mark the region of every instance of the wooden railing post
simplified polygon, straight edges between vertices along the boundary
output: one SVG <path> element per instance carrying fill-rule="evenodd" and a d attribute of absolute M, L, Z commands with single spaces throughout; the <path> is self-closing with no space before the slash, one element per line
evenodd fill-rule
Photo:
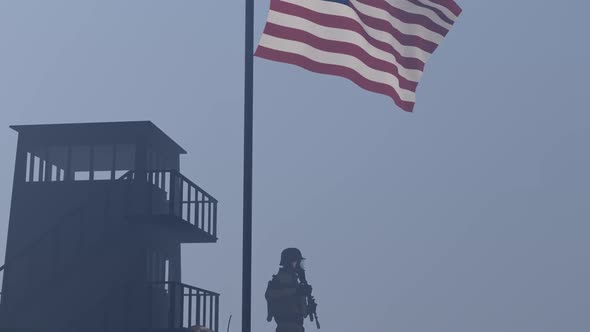
<path fill-rule="evenodd" d="M 178 216 L 180 219 L 184 219 L 184 206 L 183 208 L 184 203 L 183 203 L 185 199 L 184 194 L 185 181 L 180 176 L 179 179 L 179 191 L 180 197 L 178 200 Z M 186 183 L 187 185 L 188 187 L 188 183 Z"/>
<path fill-rule="evenodd" d="M 176 189 L 176 179 L 172 171 L 169 175 L 169 215 L 175 215 L 175 206 L 174 201 L 175 203 Z"/>
<path fill-rule="evenodd" d="M 191 221 L 191 215 L 192 195 L 193 187 L 187 183 L 188 187 L 187 189 L 188 193 L 187 202 L 187 221 L 192 224 Z"/>
<path fill-rule="evenodd" d="M 178 286 L 179 286 L 180 295 L 179 302 L 180 307 L 178 311 L 179 311 L 179 327 L 183 328 L 184 316 L 184 290 L 185 288 L 183 284 L 179 284 Z"/>
<path fill-rule="evenodd" d="M 195 191 L 195 224 L 199 229 L 200 227 L 200 217 L 199 219 L 200 213 L 200 205 L 199 192 L 198 187 Z M 201 196 L 202 198 L 202 194 L 201 192 Z"/>
<path fill-rule="evenodd" d="M 213 330 L 217 332 L 219 327 L 219 295 L 216 295 L 215 298 L 215 318 L 214 325 L 215 323 Z"/>
<path fill-rule="evenodd" d="M 201 325 L 201 301 L 200 290 L 196 290 L 196 325 Z"/>
<path fill-rule="evenodd" d="M 208 322 L 209 326 L 207 326 L 211 329 L 213 329 L 213 310 L 214 306 L 213 305 L 213 300 L 214 296 L 211 294 L 209 294 L 209 320 Z"/>
<path fill-rule="evenodd" d="M 189 288 L 189 292 L 188 301 L 189 299 L 188 308 L 188 327 L 191 327 L 192 325 L 192 290 L 193 289 Z"/>
<path fill-rule="evenodd" d="M 213 235 L 216 239 L 217 237 L 217 208 L 218 202 L 216 201 L 214 201 L 213 216 Z"/>
<path fill-rule="evenodd" d="M 206 196 L 203 192 L 202 194 L 202 198 L 201 202 L 202 202 L 201 210 L 201 214 L 200 216 L 202 225 L 202 229 L 206 228 L 205 227 L 205 203 L 204 203 Z"/>

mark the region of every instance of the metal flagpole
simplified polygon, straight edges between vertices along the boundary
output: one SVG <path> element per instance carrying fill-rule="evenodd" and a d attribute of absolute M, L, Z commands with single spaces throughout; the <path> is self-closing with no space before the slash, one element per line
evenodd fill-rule
<path fill-rule="evenodd" d="M 246 0 L 245 17 L 245 71 L 244 94 L 244 163 L 243 186 L 243 231 L 242 284 L 242 332 L 251 332 L 251 283 L 252 251 L 252 188 L 253 120 L 253 35 L 254 13 L 254 0 Z"/>

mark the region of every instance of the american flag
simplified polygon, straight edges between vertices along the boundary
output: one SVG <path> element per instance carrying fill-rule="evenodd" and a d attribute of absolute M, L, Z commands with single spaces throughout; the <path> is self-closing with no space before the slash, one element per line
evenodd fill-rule
<path fill-rule="evenodd" d="M 262 58 L 293 64 L 315 72 L 340 76 L 349 79 L 364 89 L 389 96 L 403 110 L 411 112 L 414 106 L 416 88 L 428 59 L 452 27 L 461 12 L 460 7 L 452 0 L 271 0 L 268 19 L 258 46 L 255 55 Z"/>

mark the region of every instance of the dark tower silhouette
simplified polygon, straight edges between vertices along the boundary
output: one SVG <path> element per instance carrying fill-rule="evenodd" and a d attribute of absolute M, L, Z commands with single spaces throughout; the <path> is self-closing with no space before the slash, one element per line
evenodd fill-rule
<path fill-rule="evenodd" d="M 19 133 L 6 252 L 0 307 L 0 327 L 27 328 L 37 331 L 63 332 L 70 331 L 178 331 L 197 324 L 218 331 L 219 294 L 181 283 L 181 243 L 213 243 L 217 241 L 217 200 L 180 173 L 180 155 L 187 153 L 151 122 L 129 122 L 11 126 Z"/>

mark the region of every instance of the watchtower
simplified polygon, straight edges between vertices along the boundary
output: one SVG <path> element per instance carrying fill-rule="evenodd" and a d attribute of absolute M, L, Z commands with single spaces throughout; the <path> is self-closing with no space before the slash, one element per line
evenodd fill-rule
<path fill-rule="evenodd" d="M 90 123 L 11 126 L 18 134 L 18 140 L 5 263 L 0 269 L 4 272 L 0 305 L 0 327 L 27 328 L 39 331 L 102 331 L 115 332 L 163 329 L 174 331 L 196 325 L 218 330 L 219 294 L 181 283 L 181 243 L 215 243 L 217 239 L 217 200 L 180 172 L 180 155 L 187 152 L 150 121 L 137 122 Z"/>

